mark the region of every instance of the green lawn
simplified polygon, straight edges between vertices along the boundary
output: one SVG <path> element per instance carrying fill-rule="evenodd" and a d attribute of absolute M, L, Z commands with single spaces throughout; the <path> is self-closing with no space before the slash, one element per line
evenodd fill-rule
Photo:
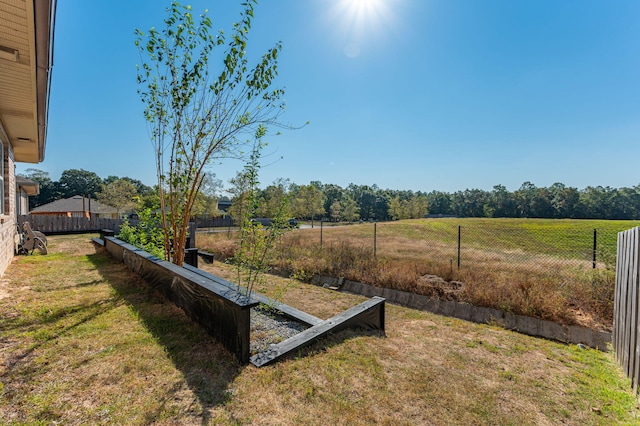
<path fill-rule="evenodd" d="M 592 260 L 595 229 L 597 234 L 597 260 L 612 262 L 615 256 L 617 233 L 639 225 L 639 221 L 526 219 L 517 219 L 450 218 L 446 219 L 424 219 L 382 223 L 377 225 L 381 238 L 388 234 L 399 235 L 457 246 L 458 226 L 461 226 L 461 246 L 487 250 L 520 250 L 526 252 L 582 260 Z"/>

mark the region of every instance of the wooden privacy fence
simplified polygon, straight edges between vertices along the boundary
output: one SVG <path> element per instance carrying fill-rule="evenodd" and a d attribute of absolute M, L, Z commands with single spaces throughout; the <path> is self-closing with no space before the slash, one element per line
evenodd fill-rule
<path fill-rule="evenodd" d="M 228 227 L 235 226 L 232 217 L 196 217 L 194 219 L 197 228 L 205 228 L 224 227 Z"/>
<path fill-rule="evenodd" d="M 21 226 L 25 221 L 30 223 L 32 229 L 48 234 L 86 233 L 91 232 L 98 232 L 103 229 L 112 229 L 117 235 L 124 220 L 122 219 L 103 218 L 95 217 L 90 218 L 82 217 L 74 217 L 43 215 L 22 215 L 18 217 L 18 224 Z M 189 227 L 189 248 L 195 247 L 195 243 L 196 227 L 194 222 L 190 222 Z M 139 222 L 136 220 L 130 220 L 129 223 L 134 226 Z"/>
<path fill-rule="evenodd" d="M 635 228 L 619 233 L 617 243 L 616 281 L 614 301 L 614 322 L 612 340 L 616 358 L 626 374 L 630 378 L 634 392 L 638 395 L 638 383 L 640 379 L 640 292 L 638 288 L 640 284 L 640 227 Z"/>
<path fill-rule="evenodd" d="M 47 215 L 23 215 L 18 217 L 18 222 L 21 226 L 24 221 L 28 221 L 33 229 L 45 233 L 70 233 L 93 232 L 97 232 L 101 229 L 113 229 L 117 234 L 123 221 L 122 219 L 102 218 L 71 217 Z"/>

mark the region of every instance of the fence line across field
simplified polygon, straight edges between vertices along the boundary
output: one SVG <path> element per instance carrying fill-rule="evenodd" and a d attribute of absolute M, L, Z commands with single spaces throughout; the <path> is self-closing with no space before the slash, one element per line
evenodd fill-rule
<path fill-rule="evenodd" d="M 587 234 L 583 231 L 549 231 L 550 234 L 556 234 L 560 237 L 572 239 L 581 239 L 585 241 L 579 251 L 568 247 L 564 249 L 541 247 L 534 251 L 505 247 L 495 246 L 489 250 L 487 244 L 482 244 L 484 229 L 480 226 L 471 226 L 453 225 L 450 239 L 428 235 L 428 230 L 421 239 L 433 243 L 432 247 L 437 247 L 440 254 L 443 248 L 449 247 L 451 254 L 442 257 L 453 266 L 454 262 L 459 271 L 464 264 L 466 255 L 476 250 L 493 251 L 519 261 L 530 257 L 532 261 L 537 261 L 541 257 L 557 256 L 567 264 L 583 267 L 588 263 L 592 269 L 611 267 L 615 265 L 615 245 L 617 233 L 594 229 Z M 373 222 L 373 252 L 375 258 L 384 244 L 384 239 L 378 235 L 378 224 Z M 515 228 L 512 233 L 512 244 L 520 239 L 526 238 L 526 232 Z M 320 243 L 322 247 L 322 223 L 321 221 Z M 426 252 L 430 251 L 426 248 Z"/>
<path fill-rule="evenodd" d="M 535 267 L 539 270 L 547 269 L 547 274 L 561 276 L 566 268 L 581 269 L 612 269 L 616 260 L 615 252 L 617 233 L 598 229 L 593 229 L 587 232 L 574 230 L 548 231 L 548 239 L 555 242 L 551 244 L 538 244 L 525 240 L 530 237 L 524 229 L 503 229 L 503 236 L 501 241 L 493 241 L 491 230 L 479 225 L 462 225 L 454 223 L 440 224 L 437 228 L 419 227 L 420 239 L 424 243 L 420 248 L 420 255 L 433 264 L 439 264 L 453 272 L 479 267 L 490 268 L 493 261 L 495 268 L 513 269 L 520 265 L 527 265 L 531 268 Z M 33 215 L 18 216 L 18 223 L 30 222 L 33 228 L 44 233 L 97 232 L 101 229 L 113 229 L 117 234 L 123 219 L 69 217 Z M 385 226 L 393 222 L 374 222 L 372 228 L 372 251 L 374 257 L 378 257 L 385 252 Z M 190 228 L 190 235 L 196 236 L 196 228 L 211 227 L 216 228 L 229 227 L 233 224 L 229 218 L 196 219 Z M 324 244 L 322 228 L 327 225 L 320 221 L 320 245 Z M 190 247 L 195 247 L 195 241 L 192 237 Z M 563 247 L 562 241 L 569 242 Z"/>

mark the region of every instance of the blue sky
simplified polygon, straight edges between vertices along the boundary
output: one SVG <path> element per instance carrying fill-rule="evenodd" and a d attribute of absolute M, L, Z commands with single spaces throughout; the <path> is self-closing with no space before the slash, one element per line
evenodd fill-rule
<path fill-rule="evenodd" d="M 269 139 L 260 180 L 264 186 L 281 177 L 301 185 L 319 181 L 345 187 L 350 183 L 395 189 L 456 191 L 474 187 L 489 190 L 498 183 L 514 191 L 526 180 L 543 187 L 559 182 L 580 188 L 598 185 L 617 187 L 640 185 L 637 162 L 640 157 L 640 7 L 639 1 L 411 0 L 262 0 L 257 8 L 248 51 L 258 54 L 282 40 L 278 84 L 286 89 L 287 109 L 281 120 L 292 125 L 311 124 Z M 58 0 L 47 148 L 43 164 L 18 164 L 18 173 L 32 167 L 47 171 L 55 181 L 65 169 L 86 169 L 102 176 L 128 176 L 152 186 L 156 182 L 153 153 L 137 90 L 135 65 L 142 61 L 134 44 L 134 28 L 161 27 L 168 0 Z M 196 1 L 189 2 L 196 13 L 208 9 L 216 29 L 229 29 L 240 13 L 239 1 Z M 209 170 L 226 183 L 243 165 L 230 160 Z"/>

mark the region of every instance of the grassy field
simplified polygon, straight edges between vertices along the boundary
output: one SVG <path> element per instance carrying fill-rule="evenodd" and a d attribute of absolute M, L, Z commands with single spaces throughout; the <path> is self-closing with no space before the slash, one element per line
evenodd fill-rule
<path fill-rule="evenodd" d="M 382 238 L 380 249 L 384 251 L 384 237 L 395 236 L 410 239 L 419 239 L 431 242 L 457 246 L 458 226 L 461 227 L 462 248 L 470 247 L 486 250 L 496 249 L 518 251 L 579 260 L 592 261 L 593 231 L 597 229 L 598 239 L 598 256 L 609 261 L 615 257 L 616 241 L 617 233 L 640 225 L 640 221 L 581 220 L 563 219 L 506 219 L 484 218 L 446 218 L 442 219 L 419 219 L 377 223 L 378 236 Z M 359 224 L 358 230 L 353 232 L 354 236 L 373 238 L 373 223 Z M 336 231 L 325 225 L 323 231 L 327 231 L 329 235 Z"/>
<path fill-rule="evenodd" d="M 273 269 L 283 274 L 307 279 L 314 274 L 339 276 L 356 281 L 485 306 L 494 307 L 513 313 L 538 317 L 568 324 L 577 324 L 609 331 L 612 325 L 616 234 L 639 224 L 633 221 L 520 219 L 473 219 L 418 219 L 374 224 L 370 223 L 296 230 L 287 234 L 278 250 L 279 255 L 273 262 Z M 215 252 L 219 258 L 232 257 L 234 252 L 234 233 L 198 234 L 198 246 Z M 463 284 L 448 285 L 435 284 L 426 278 L 430 274 Z M 593 251 L 594 228 L 597 232 L 596 269 L 593 268 Z M 458 250 L 458 226 L 461 243 Z"/>
<path fill-rule="evenodd" d="M 122 265 L 93 247 L 87 235 L 50 237 L 50 255 L 17 257 L 0 282 L 0 424 L 131 424 L 188 425 L 217 424 L 312 425 L 425 424 L 610 425 L 637 424 L 639 417 L 637 403 L 611 354 L 528 337 L 490 326 L 474 324 L 388 305 L 386 336 L 350 331 L 338 333 L 277 364 L 260 369 L 240 366 L 218 343 Z M 272 295 L 287 287 L 283 301 L 325 319 L 361 301 L 360 297 L 338 293 L 289 279 L 271 277 L 261 290 Z M 217 262 L 207 267 L 209 271 L 227 277 L 232 272 Z"/>
<path fill-rule="evenodd" d="M 640 225 L 638 221 L 575 220 L 525 219 L 491 219 L 469 218 L 467 219 L 429 219 L 405 222 L 398 228 L 410 231 L 421 230 L 424 238 L 449 241 L 457 238 L 457 225 L 461 226 L 463 247 L 466 245 L 484 250 L 495 248 L 503 250 L 519 251 L 570 259 L 592 261 L 593 235 L 597 230 L 597 261 L 614 263 L 617 233 L 624 230 Z"/>

